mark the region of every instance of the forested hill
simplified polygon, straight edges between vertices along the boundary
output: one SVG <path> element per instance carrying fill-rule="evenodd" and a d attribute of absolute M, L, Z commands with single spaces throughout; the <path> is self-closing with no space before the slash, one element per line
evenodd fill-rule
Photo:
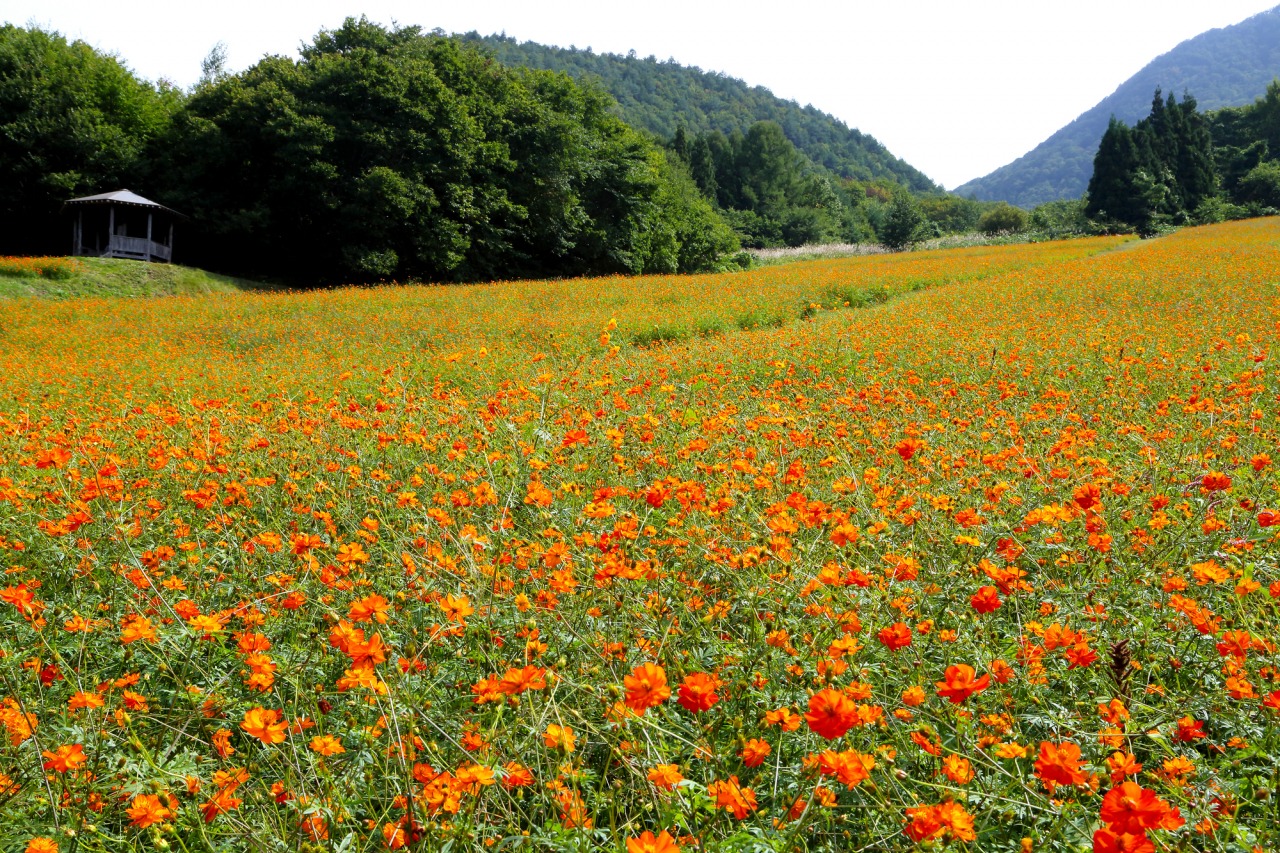
<path fill-rule="evenodd" d="M 1148 114 L 1155 88 L 1180 96 L 1185 90 L 1195 96 L 1202 111 L 1247 104 L 1262 95 L 1270 81 L 1280 75 L 1280 6 L 1232 26 L 1211 30 L 1186 41 L 1156 59 L 1122 84 L 1113 94 L 1063 128 L 1021 158 L 955 189 L 957 194 L 1029 207 L 1049 201 L 1082 196 L 1089 182 L 1094 154 L 1112 116 L 1132 125 Z"/>
<path fill-rule="evenodd" d="M 498 60 L 507 65 L 564 72 L 579 80 L 594 78 L 617 100 L 620 118 L 635 127 L 669 140 L 681 124 L 691 133 L 718 130 L 727 135 L 736 130 L 744 134 L 756 121 L 774 120 L 805 157 L 842 177 L 864 180 L 889 179 L 918 191 L 933 192 L 941 189 L 920 171 L 890 153 L 880 142 L 820 110 L 776 97 L 767 88 L 749 86 L 741 80 L 668 61 L 595 52 L 585 49 L 551 47 L 498 35 L 484 36 L 474 32 L 459 37 L 486 45 Z"/>

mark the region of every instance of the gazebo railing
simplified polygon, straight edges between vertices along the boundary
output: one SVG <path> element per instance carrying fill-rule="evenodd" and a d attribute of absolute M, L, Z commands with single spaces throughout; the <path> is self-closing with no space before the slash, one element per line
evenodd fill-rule
<path fill-rule="evenodd" d="M 120 257 L 147 260 L 151 258 L 156 258 L 166 261 L 171 260 L 172 247 L 155 242 L 144 237 L 130 237 L 119 235 L 111 235 L 107 248 L 101 253 L 101 257 Z"/>

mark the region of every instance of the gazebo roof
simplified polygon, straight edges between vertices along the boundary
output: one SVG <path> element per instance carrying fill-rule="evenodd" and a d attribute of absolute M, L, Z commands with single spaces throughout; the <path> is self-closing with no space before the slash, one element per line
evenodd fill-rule
<path fill-rule="evenodd" d="M 67 200 L 64 205 L 95 204 L 117 204 L 156 209 L 184 219 L 188 218 L 180 213 L 141 196 L 126 189 Z"/>

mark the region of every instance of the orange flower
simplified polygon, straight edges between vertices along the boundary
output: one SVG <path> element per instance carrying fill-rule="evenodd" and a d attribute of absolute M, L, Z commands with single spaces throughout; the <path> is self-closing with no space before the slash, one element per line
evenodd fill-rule
<path fill-rule="evenodd" d="M 902 622 L 898 622 L 881 630 L 877 636 L 879 641 L 893 652 L 900 649 L 911 645 L 913 635 L 909 626 Z"/>
<path fill-rule="evenodd" d="M 700 672 L 686 676 L 678 689 L 678 701 L 680 705 L 690 712 L 696 713 L 708 710 L 720 701 L 720 697 L 716 691 L 722 686 L 720 680 L 712 674 Z"/>
<path fill-rule="evenodd" d="M 758 739 L 750 739 L 744 746 L 739 754 L 742 759 L 744 764 L 748 767 L 755 767 L 761 764 L 764 760 L 772 751 L 771 746 L 765 741 Z"/>
<path fill-rule="evenodd" d="M 554 724 L 549 724 L 544 732 L 544 743 L 548 748 L 561 749 L 567 753 L 575 752 L 575 736 L 571 727 Z"/>
<path fill-rule="evenodd" d="M 810 698 L 808 711 L 805 715 L 805 720 L 814 732 L 829 740 L 841 737 L 858 721 L 858 709 L 853 700 L 841 692 L 827 687 Z"/>
<path fill-rule="evenodd" d="M 92 709 L 104 706 L 104 700 L 100 695 L 96 693 L 80 691 L 73 695 L 68 701 L 68 707 L 73 710 L 83 708 L 87 708 Z"/>
<path fill-rule="evenodd" d="M 968 759 L 954 754 L 949 754 L 942 761 L 942 771 L 952 782 L 962 785 L 966 784 L 974 778 L 972 766 Z"/>
<path fill-rule="evenodd" d="M 143 616 L 138 615 L 130 617 L 123 623 L 120 639 L 122 643 L 127 645 L 137 641 L 154 642 L 158 638 L 151 621 Z"/>
<path fill-rule="evenodd" d="M 241 727 L 249 735 L 258 739 L 264 744 L 268 745 L 283 742 L 286 738 L 287 723 L 282 721 L 280 712 L 273 709 L 269 710 L 259 706 L 246 711 Z"/>
<path fill-rule="evenodd" d="M 764 722 L 766 726 L 777 726 L 788 732 L 794 731 L 798 729 L 801 723 L 801 718 L 789 708 L 781 708 L 769 711 L 765 715 Z"/>
<path fill-rule="evenodd" d="M 72 772 L 76 770 L 88 760 L 80 744 L 59 746 L 55 752 L 43 751 L 42 756 L 47 759 L 43 765 L 44 769 L 54 770 L 60 773 Z"/>
<path fill-rule="evenodd" d="M 333 736 L 327 735 L 312 737 L 308 747 L 314 752 L 322 756 L 330 756 L 345 752 L 345 749 L 339 739 Z"/>
<path fill-rule="evenodd" d="M 499 692 L 510 695 L 517 695 L 528 690 L 538 690 L 545 689 L 547 685 L 545 678 L 547 673 L 546 669 L 529 665 L 518 669 L 510 668 L 502 678 L 497 687 Z"/>
<path fill-rule="evenodd" d="M 1153 829 L 1177 830 L 1185 823 L 1178 809 L 1156 795 L 1155 791 L 1143 787 L 1134 782 L 1126 781 L 1109 791 L 1104 798 L 1100 810 L 1100 816 L 1113 832 L 1124 834 L 1137 834 Z"/>
<path fill-rule="evenodd" d="M 43 836 L 31 838 L 28 843 L 25 849 L 25 853 L 58 853 L 58 846 L 56 841 L 49 837 Z"/>
<path fill-rule="evenodd" d="M 680 853 L 681 849 L 669 832 L 663 830 L 656 838 L 651 831 L 646 831 L 637 837 L 627 839 L 627 853 Z"/>
<path fill-rule="evenodd" d="M 163 821 L 172 816 L 173 812 L 161 804 L 160 798 L 152 794 L 142 794 L 134 797 L 127 812 L 132 825 L 138 828 L 144 828 Z"/>
<path fill-rule="evenodd" d="M 349 617 L 355 622 L 377 621 L 382 624 L 386 624 L 388 620 L 386 613 L 390 605 L 386 598 L 378 594 L 372 594 L 349 604 Z"/>
<path fill-rule="evenodd" d="M 818 771 L 823 775 L 833 775 L 843 784 L 851 788 L 869 778 L 869 771 L 875 767 L 875 761 L 871 756 L 848 750 L 837 752 L 833 750 L 825 750 L 817 756 Z"/>
<path fill-rule="evenodd" d="M 1057 785 L 1079 785 L 1085 783 L 1086 777 L 1079 765 L 1081 753 L 1077 745 L 1069 741 L 1057 745 L 1043 740 L 1040 745 L 1039 756 L 1035 763 L 1036 775 L 1051 793 Z"/>
<path fill-rule="evenodd" d="M 903 832 L 914 841 L 919 842 L 930 839 L 954 838 L 961 841 L 972 841 L 977 838 L 973 826 L 973 817 L 960 805 L 951 801 L 946 801 L 940 804 L 905 809 L 908 823 Z"/>
<path fill-rule="evenodd" d="M 439 601 L 440 608 L 445 614 L 448 620 L 464 625 L 466 617 L 474 614 L 474 609 L 471 605 L 468 596 L 455 596 L 449 595 Z"/>
<path fill-rule="evenodd" d="M 975 679 L 975 670 L 967 664 L 949 665 L 944 674 L 945 681 L 936 682 L 937 694 L 955 704 L 963 703 L 969 697 L 986 689 L 990 685 L 990 675 L 984 675 L 980 678 Z"/>
<path fill-rule="evenodd" d="M 215 750 L 221 758 L 226 758 L 235 753 L 236 750 L 231 746 L 230 741 L 231 731 L 224 728 L 220 728 L 214 734 L 212 738 L 212 744 Z"/>
<path fill-rule="evenodd" d="M 501 780 L 502 787 L 508 790 L 532 785 L 535 781 L 531 772 L 518 762 L 511 761 L 506 763 L 503 768 L 505 772 Z"/>
<path fill-rule="evenodd" d="M 626 692 L 625 702 L 628 708 L 638 713 L 642 713 L 649 708 L 658 706 L 670 698 L 671 692 L 667 682 L 665 670 L 659 665 L 647 663 L 633 669 L 632 673 L 624 678 L 624 685 Z"/>
<path fill-rule="evenodd" d="M 755 793 L 753 789 L 741 786 L 737 776 L 731 776 L 728 780 L 714 781 L 707 786 L 707 794 L 715 800 L 716 807 L 732 813 L 736 819 L 740 820 L 746 817 L 749 812 L 756 810 L 758 806 Z"/>
<path fill-rule="evenodd" d="M 647 774 L 647 779 L 660 789 L 671 790 L 685 779 L 680 772 L 677 765 L 671 764 L 657 764 Z"/>
<path fill-rule="evenodd" d="M 1001 606 L 1001 601 L 996 587 L 992 586 L 984 586 L 979 589 L 977 593 L 970 598 L 971 607 L 980 614 L 986 614 L 992 612 Z"/>
<path fill-rule="evenodd" d="M 1204 739 L 1208 736 L 1203 730 L 1203 721 L 1197 720 L 1189 716 L 1184 716 L 1177 721 L 1177 727 L 1174 733 L 1174 740 L 1181 742 L 1189 742 L 1200 739 Z"/>
<path fill-rule="evenodd" d="M 1204 475 L 1201 481 L 1201 489 L 1203 493 L 1226 490 L 1231 488 L 1232 482 L 1231 477 L 1225 473 L 1217 472 L 1209 472 Z"/>

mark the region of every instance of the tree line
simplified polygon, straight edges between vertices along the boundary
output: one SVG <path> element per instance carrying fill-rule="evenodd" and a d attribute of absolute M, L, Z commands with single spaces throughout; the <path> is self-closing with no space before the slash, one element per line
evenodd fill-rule
<path fill-rule="evenodd" d="M 485 53 L 416 27 L 386 27 L 350 18 L 339 29 L 321 32 L 296 58 L 268 57 L 240 74 L 227 74 L 216 52 L 205 63 L 205 75 L 190 93 L 138 80 L 114 58 L 36 28 L 0 27 L 0 252 L 66 251 L 58 207 L 70 197 L 127 186 L 192 217 L 181 252 L 189 264 L 298 282 L 404 280 L 462 281 L 522 277 L 709 270 L 730 262 L 739 245 L 734 233 L 699 192 L 675 156 L 613 115 L 608 94 L 555 73 L 506 68 Z"/>
<path fill-rule="evenodd" d="M 293 58 L 274 56 L 232 75 L 217 49 L 205 60 L 201 80 L 189 91 L 138 79 L 116 58 L 38 28 L 0 27 L 0 254 L 62 254 L 70 232 L 59 208 L 71 197 L 128 187 L 192 217 L 179 239 L 181 261 L 215 270 L 300 284 L 401 280 L 470 281 L 515 278 L 724 270 L 749 263 L 741 248 L 836 242 L 878 242 L 896 248 L 950 233 L 1034 231 L 1047 237 L 1126 227 L 1144 229 L 1264 210 L 1277 204 L 1280 83 L 1255 105 L 1202 116 L 1192 100 L 1156 99 L 1151 116 L 1132 130 L 1115 121 L 1104 140 L 1088 201 L 1052 203 L 1032 211 L 910 186 L 910 174 L 840 174 L 806 156 L 779 122 L 761 119 L 727 131 L 678 123 L 669 138 L 633 128 L 620 117 L 618 103 L 599 83 L 550 70 L 505 66 L 485 43 L 353 18 L 320 33 Z"/>
<path fill-rule="evenodd" d="M 1280 203 L 1280 81 L 1273 81 L 1263 96 L 1250 105 L 1202 114 L 1193 95 L 1185 94 L 1180 102 L 1156 89 L 1149 115 L 1131 128 L 1113 116 L 1098 148 L 1087 193 L 1086 215 L 1106 228 L 1135 230 L 1149 235 L 1166 227 L 1275 213 Z"/>

